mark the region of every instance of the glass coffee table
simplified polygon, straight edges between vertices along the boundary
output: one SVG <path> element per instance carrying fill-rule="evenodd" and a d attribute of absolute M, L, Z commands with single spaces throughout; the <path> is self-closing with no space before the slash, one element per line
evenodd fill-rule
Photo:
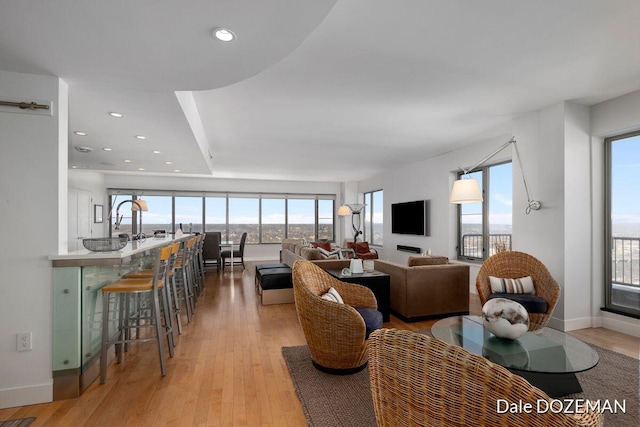
<path fill-rule="evenodd" d="M 456 316 L 440 320 L 433 325 L 431 332 L 434 337 L 450 344 L 457 345 L 474 354 L 481 355 L 489 360 L 506 368 L 512 372 L 523 377 L 533 385 L 544 391 L 551 397 L 559 397 L 583 391 L 574 373 L 592 369 L 599 361 L 599 355 L 587 344 L 563 332 L 548 328 L 533 332 L 528 332 L 516 340 L 501 339 L 495 336 L 483 326 L 482 318 L 478 316 Z"/>

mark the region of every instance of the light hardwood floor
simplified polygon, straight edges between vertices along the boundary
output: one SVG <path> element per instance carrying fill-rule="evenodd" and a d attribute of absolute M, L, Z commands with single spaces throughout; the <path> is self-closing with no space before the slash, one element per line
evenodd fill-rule
<path fill-rule="evenodd" d="M 157 351 L 152 343 L 132 347 L 121 365 L 114 363 L 110 366 L 107 384 L 101 386 L 97 380 L 80 398 L 35 405 L 0 410 L 0 421 L 15 418 L 38 417 L 33 426 L 119 426 L 123 425 L 150 426 L 305 426 L 306 421 L 281 354 L 281 347 L 306 344 L 297 320 L 294 304 L 261 306 L 254 289 L 254 265 L 249 263 L 243 272 L 238 266 L 232 272 L 216 273 L 214 269 L 207 274 L 207 287 L 199 300 L 194 321 L 187 325 L 176 349 L 175 357 L 168 360 L 168 376 L 160 377 Z M 638 358 L 640 339 L 600 328 L 571 332 L 582 340 Z M 434 320 L 407 324 L 393 317 L 384 327 L 414 330 L 430 328 Z M 479 299 L 471 297 L 471 313 L 480 312 Z"/>

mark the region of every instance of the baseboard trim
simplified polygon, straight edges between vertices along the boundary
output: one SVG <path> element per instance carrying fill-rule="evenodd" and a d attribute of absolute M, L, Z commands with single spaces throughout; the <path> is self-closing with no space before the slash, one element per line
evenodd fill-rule
<path fill-rule="evenodd" d="M 628 317 L 608 312 L 601 312 L 601 316 L 586 317 L 574 319 L 570 319 L 565 321 L 552 317 L 548 325 L 549 327 L 566 332 L 576 330 L 590 328 L 596 328 L 600 327 L 630 335 L 640 338 L 640 321 L 635 321 Z"/>
<path fill-rule="evenodd" d="M 602 321 L 602 327 L 637 337 L 640 337 L 640 324 L 638 321 L 632 322 L 630 318 L 612 313 L 603 312 L 601 317 Z"/>
<path fill-rule="evenodd" d="M 40 384 L 23 387 L 0 389 L 0 409 L 29 405 L 44 403 L 48 403 L 53 401 L 53 380 L 45 384 Z"/>
<path fill-rule="evenodd" d="M 571 319 L 564 321 L 564 326 L 563 331 L 570 331 L 582 329 L 589 328 L 593 327 L 594 323 L 592 317 L 582 317 L 584 318 Z"/>

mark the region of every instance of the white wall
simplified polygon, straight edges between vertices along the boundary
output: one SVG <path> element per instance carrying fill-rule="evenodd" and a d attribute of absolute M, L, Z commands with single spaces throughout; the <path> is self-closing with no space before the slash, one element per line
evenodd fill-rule
<path fill-rule="evenodd" d="M 449 203 L 449 193 L 459 167 L 468 167 L 509 140 L 511 135 L 505 134 L 462 149 L 405 166 L 399 170 L 376 176 L 360 182 L 359 192 L 383 189 L 384 203 L 383 215 L 384 227 L 384 255 L 387 260 L 405 264 L 411 253 L 397 251 L 397 245 L 402 245 L 418 247 L 423 251 L 431 249 L 433 254 L 443 254 L 452 259 L 456 259 L 456 206 Z M 430 200 L 430 236 L 399 235 L 391 233 L 391 204 L 419 200 Z M 504 150 L 492 160 L 499 162 L 510 158 L 511 154 L 508 150 Z"/>
<path fill-rule="evenodd" d="M 593 106 L 591 109 L 591 135 L 599 137 L 606 137 L 633 131 L 640 129 L 640 91 L 636 91 Z"/>
<path fill-rule="evenodd" d="M 52 116 L 46 116 L 24 113 L 0 112 L 0 146 L 3 150 L 0 159 L 0 221 L 5 247 L 0 258 L 0 378 L 0 408 L 52 401 L 52 326 L 52 269 L 47 257 L 66 247 L 67 233 L 66 216 L 67 202 L 67 85 L 58 78 L 0 72 L 0 98 L 35 99 L 53 102 Z M 16 351 L 16 333 L 32 332 L 33 351 L 21 352 Z"/>
<path fill-rule="evenodd" d="M 564 103 L 559 103 L 536 112 L 523 115 L 513 120 L 513 133 L 517 140 L 528 183 L 533 197 L 542 203 L 541 210 L 526 214 L 527 199 L 520 173 L 514 164 L 513 205 L 513 249 L 531 254 L 542 262 L 561 286 L 562 290 L 560 300 L 554 314 L 554 318 L 564 319 L 564 154 Z"/>
<path fill-rule="evenodd" d="M 591 162 L 590 115 L 589 107 L 568 102 L 564 102 L 565 122 L 564 143 L 565 147 L 564 170 L 565 203 L 564 208 L 564 298 L 563 302 L 565 323 L 563 329 L 568 330 L 587 328 L 593 325 L 593 318 L 599 314 L 593 311 L 591 299 L 584 295 L 592 295 L 593 282 L 590 269 L 585 268 L 585 262 L 593 260 L 592 251 L 593 246 L 592 233 L 591 170 L 589 166 Z"/>
<path fill-rule="evenodd" d="M 91 209 L 91 218 L 93 230 L 92 237 L 103 237 L 108 235 L 108 228 L 109 226 L 107 217 L 108 201 L 108 197 L 105 184 L 105 176 L 101 173 L 83 170 L 71 169 L 68 172 L 68 187 L 91 192 L 93 201 L 91 205 L 100 204 L 104 207 L 103 223 L 93 223 L 93 205 Z"/>

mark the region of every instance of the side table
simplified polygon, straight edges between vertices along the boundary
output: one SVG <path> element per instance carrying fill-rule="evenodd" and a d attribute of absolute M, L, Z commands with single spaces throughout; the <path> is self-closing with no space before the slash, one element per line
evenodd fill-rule
<path fill-rule="evenodd" d="M 327 272 L 332 276 L 341 281 L 349 283 L 353 283 L 364 286 L 372 290 L 377 300 L 378 306 L 378 310 L 383 314 L 383 322 L 390 322 L 390 275 L 382 272 L 376 271 L 353 274 L 349 276 L 343 276 L 340 269 L 328 269 Z"/>

